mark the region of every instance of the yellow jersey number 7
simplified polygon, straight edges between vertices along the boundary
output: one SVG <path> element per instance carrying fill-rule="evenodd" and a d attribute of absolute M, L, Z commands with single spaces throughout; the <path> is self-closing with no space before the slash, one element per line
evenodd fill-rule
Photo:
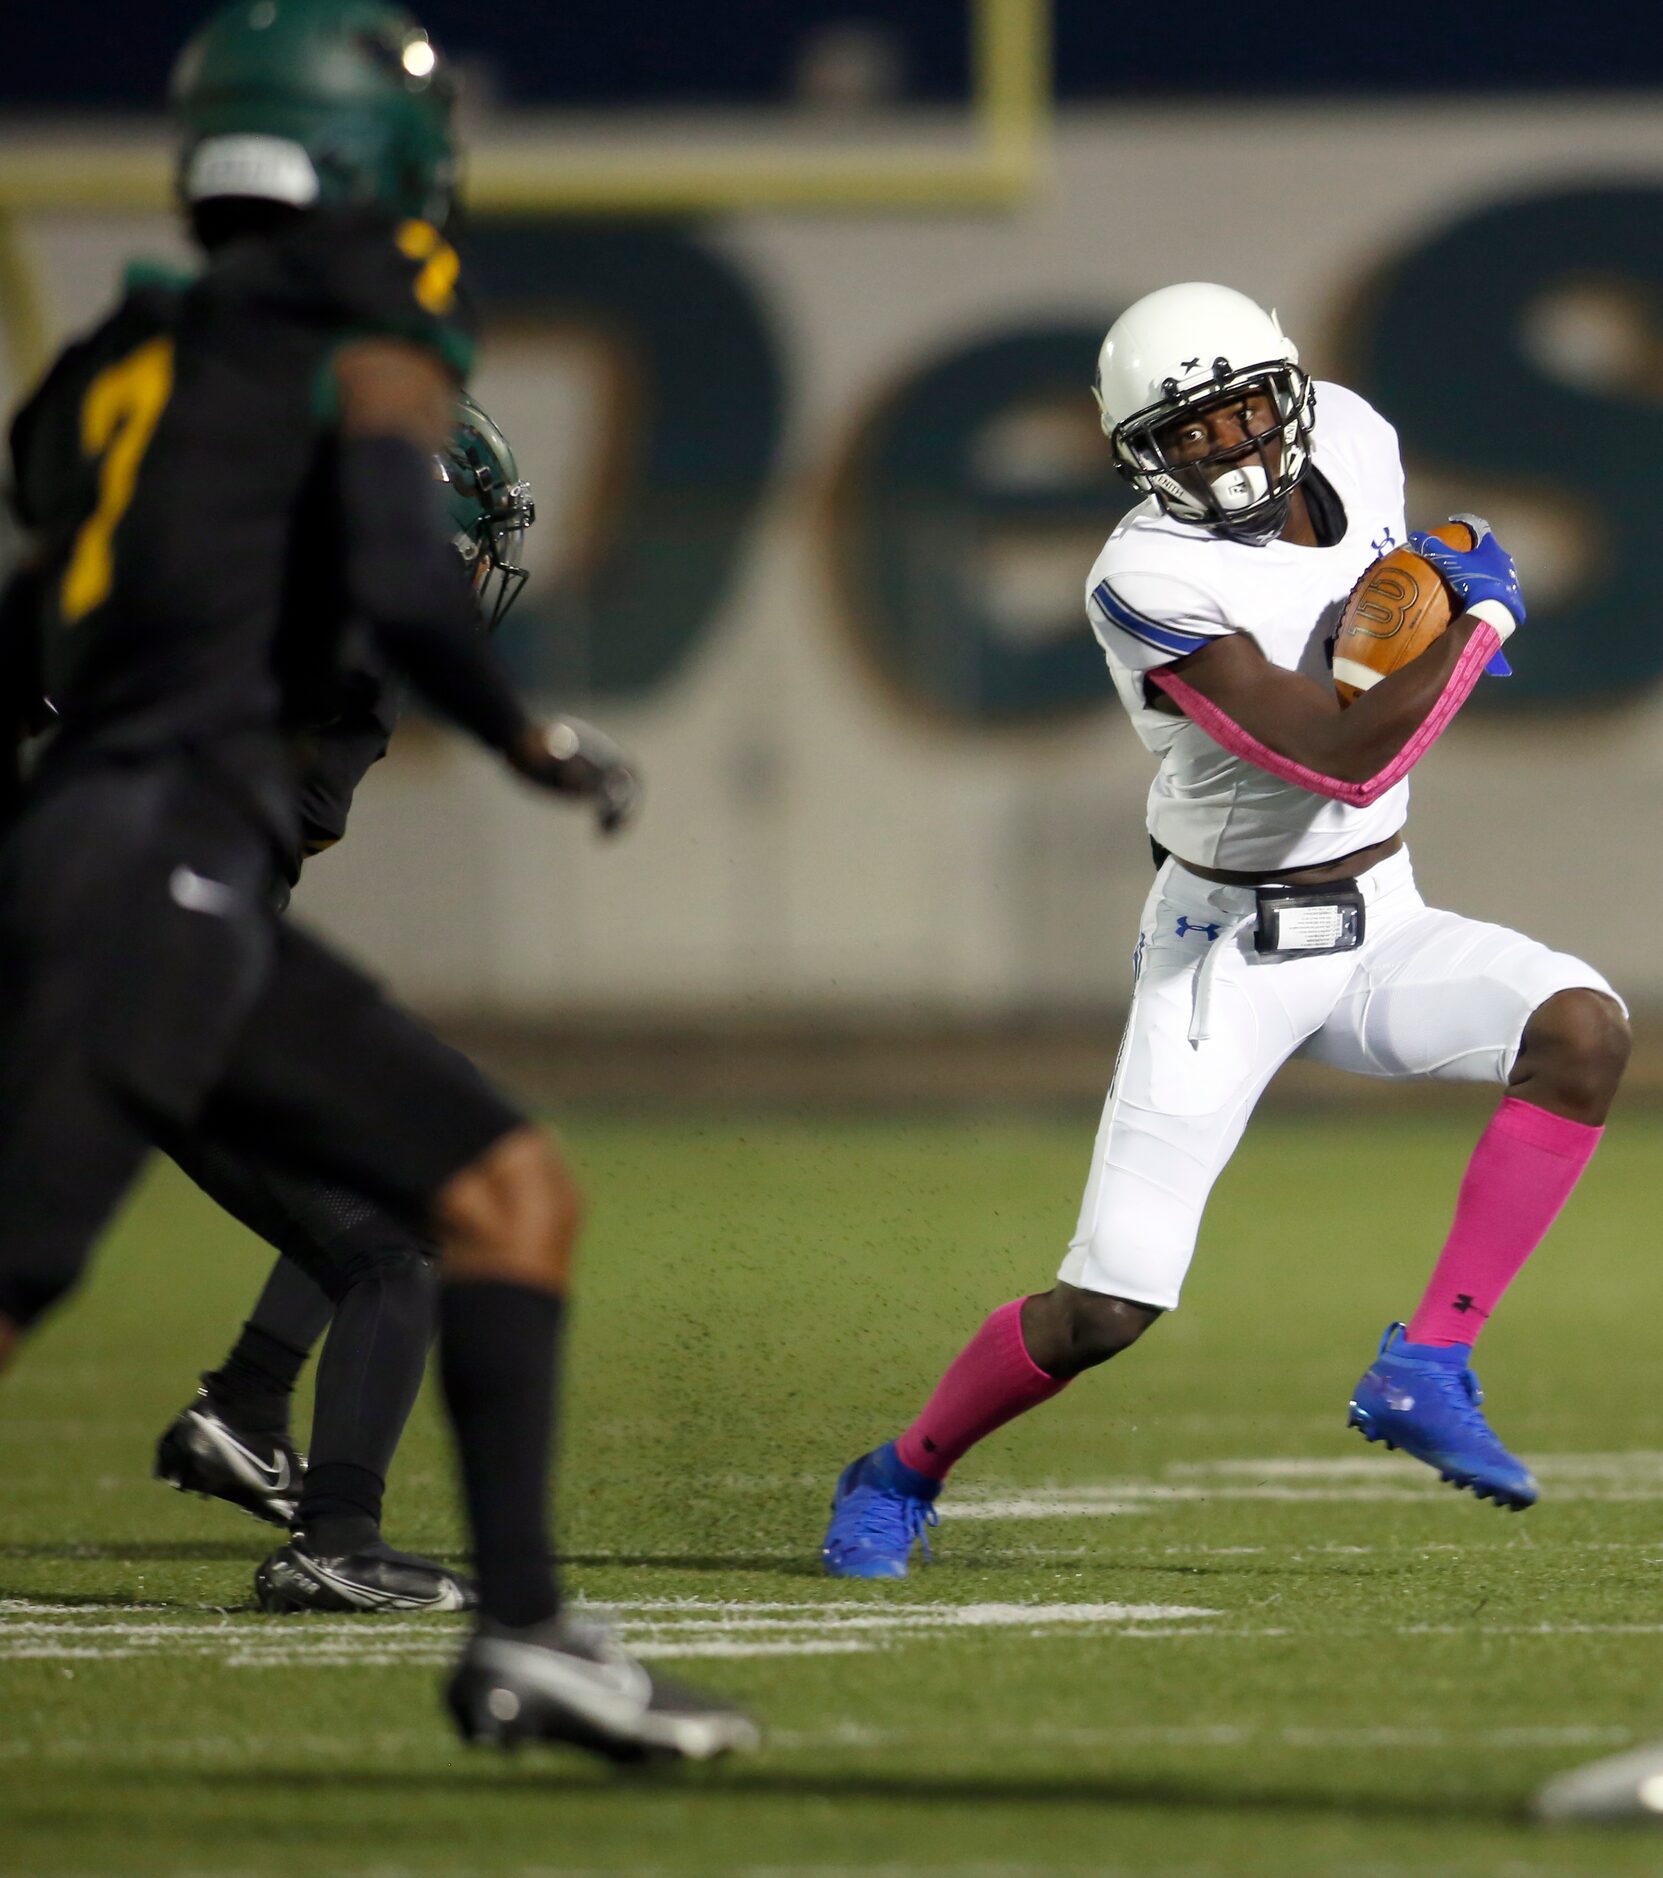
<path fill-rule="evenodd" d="M 60 611 L 64 624 L 74 624 L 108 598 L 113 578 L 113 535 L 130 502 L 140 466 L 173 386 L 173 341 L 159 336 L 98 373 L 89 384 L 81 404 L 80 441 L 84 456 L 100 460 L 97 504 L 78 530 L 61 586 Z"/>

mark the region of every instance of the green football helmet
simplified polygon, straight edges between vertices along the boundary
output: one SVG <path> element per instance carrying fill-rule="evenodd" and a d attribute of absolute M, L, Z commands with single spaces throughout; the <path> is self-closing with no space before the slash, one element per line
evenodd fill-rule
<path fill-rule="evenodd" d="M 455 85 L 422 26 L 403 8 L 377 0 L 236 0 L 214 14 L 181 52 L 170 83 L 170 102 L 184 130 L 176 186 L 187 207 L 219 196 L 264 199 L 297 208 L 371 204 L 442 227 L 452 208 L 456 165 L 450 121 Z"/>
<path fill-rule="evenodd" d="M 436 473 L 447 486 L 446 503 L 454 526 L 453 543 L 469 575 L 485 630 L 494 631 L 514 603 L 529 574 L 520 562 L 525 532 L 536 518 L 529 484 L 520 479 L 512 450 L 503 432 L 465 391 L 457 398 L 454 433 L 446 450 L 435 458 Z"/>

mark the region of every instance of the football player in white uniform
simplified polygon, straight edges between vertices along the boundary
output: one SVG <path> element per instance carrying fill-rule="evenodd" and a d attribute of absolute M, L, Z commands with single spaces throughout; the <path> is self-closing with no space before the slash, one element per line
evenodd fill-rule
<path fill-rule="evenodd" d="M 1487 669 L 1506 673 L 1500 647 L 1526 616 L 1511 560 L 1479 518 L 1470 552 L 1406 530 L 1402 471 L 1394 430 L 1356 393 L 1309 380 L 1275 318 L 1232 289 L 1190 282 L 1145 296 L 1114 324 L 1101 349 L 1095 390 L 1118 469 L 1147 498 L 1118 524 L 1087 580 L 1088 614 L 1133 727 L 1159 763 L 1148 811 L 1159 868 L 1141 918 L 1133 1000 L 1075 1233 L 1053 1288 L 996 1308 L 951 1365 L 914 1424 L 841 1475 L 822 1556 L 834 1576 L 903 1577 L 949 1469 L 974 1443 L 1128 1346 L 1177 1302 L 1207 1197 L 1271 1076 L 1295 1052 L 1367 1075 L 1491 1083 L 1503 1095 L 1463 1178 L 1450 1234 L 1411 1321 L 1392 1325 L 1352 1398 L 1351 1425 L 1430 1464 L 1448 1480 L 1517 1510 L 1535 1502 L 1536 1482 L 1487 1426 L 1469 1361 L 1473 1341 L 1508 1284 L 1547 1231 L 1592 1155 L 1629 1054 L 1626 1009 L 1594 968 L 1513 932 L 1424 905 L 1404 843 L 1409 773 Z M 1349 591 L 1370 563 L 1404 539 L 1438 565 L 1465 609 L 1426 651 L 1341 709 L 1329 672 L 1330 643 Z"/>

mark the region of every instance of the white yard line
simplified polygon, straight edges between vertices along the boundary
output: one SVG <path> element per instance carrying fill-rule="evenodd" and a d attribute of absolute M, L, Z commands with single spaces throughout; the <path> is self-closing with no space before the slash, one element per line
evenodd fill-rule
<path fill-rule="evenodd" d="M 1024 1728 L 980 1727 L 976 1741 L 985 1746 L 1046 1744 L 1086 1748 L 1237 1748 L 1257 1743 L 1317 1751 L 1339 1750 L 1476 1748 L 1503 1751 L 1622 1746 L 1636 1738 L 1628 1727 L 1584 1724 L 1463 1731 L 1434 1728 L 1273 1726 L 1229 1723 L 1072 1728 L 1040 1723 Z M 849 1723 L 828 1731 L 773 1731 L 769 1744 L 792 1751 L 844 1748 L 882 1750 L 961 1738 L 949 1731 L 863 1729 Z"/>
<path fill-rule="evenodd" d="M 1135 1504 L 1123 1496 L 1101 1497 L 1085 1493 L 1041 1493 L 1031 1495 L 1013 1495 L 1005 1498 L 969 1499 L 941 1505 L 939 1509 L 944 1520 L 957 1524 L 974 1521 L 1036 1519 L 1135 1517 L 1154 1511 L 1152 1504 Z"/>
<path fill-rule="evenodd" d="M 894 1648 L 972 1631 L 1028 1638 L 1096 1637 L 1123 1640 L 1270 1643 L 1305 1634 L 1294 1626 L 1255 1623 L 1250 1616 L 1197 1605 L 1111 1602 L 911 1602 L 912 1586 L 893 1601 L 875 1586 L 870 1596 L 723 1598 L 662 1596 L 598 1602 L 592 1608 L 614 1616 L 626 1641 L 650 1657 L 814 1657 Z M 173 1651 L 239 1668 L 307 1666 L 323 1668 L 446 1662 L 453 1655 L 463 1623 L 429 1616 L 266 1619 L 212 1609 L 181 1611 L 154 1602 L 111 1608 L 16 1597 L 0 1601 L 0 1660 L 97 1663 Z M 1462 1503 L 1439 1492 L 1429 1471 L 1398 1456 L 1238 1456 L 1172 1464 L 1159 1477 L 954 1495 L 943 1510 L 965 1521 L 1117 1516 L 1210 1501 Z M 1535 1456 L 1537 1468 L 1556 1500 L 1663 1500 L 1663 1451 Z M 1519 1637 L 1539 1640 L 1663 1636 L 1660 1623 L 1503 1622 L 1498 1620 L 1331 1628 L 1323 1638 Z M 1117 1557 L 1301 1557 L 1438 1554 L 1464 1549 L 1445 1541 L 1409 1540 L 1374 1546 L 1293 1541 L 1253 1546 L 1164 1545 L 1117 1548 Z M 1663 1552 L 1663 1541 L 1566 1540 L 1557 1547 L 1649 1556 Z M 1508 1531 L 1507 1546 L 1530 1545 L 1528 1533 Z"/>
<path fill-rule="evenodd" d="M 881 1644 L 859 1639 L 748 1640 L 737 1638 L 710 1638 L 668 1642 L 630 1640 L 631 1653 L 644 1660 L 745 1659 L 836 1656 L 877 1651 Z M 413 1644 L 399 1650 L 378 1651 L 372 1643 L 360 1652 L 337 1651 L 328 1653 L 278 1649 L 225 1656 L 224 1667 L 243 1669 L 352 1666 L 445 1666 L 455 1662 L 456 1650 L 433 1641 L 423 1645 Z"/>
<path fill-rule="evenodd" d="M 1415 1503 L 1430 1497 L 1426 1490 L 1413 1484 L 1392 1481 L 1373 1486 L 1298 1487 L 1269 1484 L 1250 1486 L 1120 1482 L 1103 1489 L 1038 1490 L 1001 1497 L 971 1498 L 941 1504 L 939 1510 L 945 1522 L 1074 1518 L 1117 1518 L 1151 1513 L 1162 1505 L 1240 1501 L 1296 1503 Z"/>
<path fill-rule="evenodd" d="M 791 1616 L 753 1615 L 746 1608 L 730 1609 L 727 1618 L 695 1619 L 691 1625 L 677 1624 L 675 1629 L 730 1623 L 748 1630 L 823 1626 L 829 1615 L 833 1629 L 894 1628 L 1013 1628 L 1036 1624 L 1059 1625 L 1136 1624 L 1219 1617 L 1225 1613 L 1213 1608 L 1179 1605 L 1101 1603 L 1079 1604 L 982 1603 L 965 1605 L 910 1604 L 876 1608 L 870 1603 L 852 1609 L 846 1605 L 834 1611 L 825 1605 L 803 1604 Z M 623 1615 L 627 1607 L 615 1606 Z"/>
<path fill-rule="evenodd" d="M 911 1639 L 965 1630 L 993 1630 L 1039 1637 L 1086 1632 L 1124 1634 L 1211 1621 L 1223 1613 L 1204 1606 L 1104 1603 L 1007 1603 L 875 1605 L 870 1601 L 843 1599 L 814 1602 L 642 1599 L 622 1610 L 624 1639 L 645 1657 L 694 1659 L 820 1656 L 871 1651 Z M 424 1620 L 329 1619 L 317 1623 L 188 1618 L 166 1621 L 37 1605 L 21 1616 L 15 1607 L 0 1612 L 0 1660 L 111 1661 L 164 1653 L 214 1658 L 230 1668 L 377 1666 L 442 1663 L 455 1656 L 458 1625 Z"/>
<path fill-rule="evenodd" d="M 1423 1503 L 1440 1498 L 1440 1484 L 1428 1468 L 1403 1455 L 1233 1457 L 1169 1464 L 1158 1478 L 984 1489 L 944 1498 L 939 1507 L 944 1518 L 959 1521 L 1128 1517 L 1166 1506 L 1234 1501 L 1280 1503 Z M 1641 1450 L 1532 1456 L 1532 1464 L 1554 1500 L 1622 1503 L 1663 1501 L 1663 1451 Z"/>
<path fill-rule="evenodd" d="M 1037 1722 L 1031 1725 L 977 1727 L 976 1742 L 987 1749 L 1033 1747 L 1116 1752 L 1157 1749 L 1234 1751 L 1255 1746 L 1285 1748 L 1298 1752 L 1459 1751 L 1530 1753 L 1545 1750 L 1617 1750 L 1636 1741 L 1635 1731 L 1625 1725 L 1584 1723 L 1463 1730 L 1427 1726 L 1285 1725 L 1232 1722 L 1075 1727 Z M 879 1728 L 847 1720 L 824 1729 L 769 1731 L 769 1746 L 787 1753 L 845 1752 L 883 1754 L 899 1748 L 924 1748 L 940 1742 L 962 1742 L 962 1732 L 947 1728 Z M 160 1759 L 187 1764 L 241 1763 L 250 1748 L 216 1736 L 149 1744 L 136 1758 L 149 1765 Z M 71 1738 L 0 1742 L 0 1760 L 51 1763 L 101 1758 L 106 1750 Z M 410 1744 L 402 1737 L 387 1737 L 390 1749 L 400 1752 Z M 450 1659 L 436 1650 L 427 1661 L 438 1667 Z M 307 1760 L 329 1757 L 304 1743 Z M 705 1655 L 747 1655 L 738 1648 Z M 263 1660 L 247 1667 L 273 1666 Z"/>
<path fill-rule="evenodd" d="M 874 1598 L 825 1597 L 787 1600 L 712 1599 L 663 1597 L 658 1598 L 594 1600 L 589 1608 L 622 1616 L 639 1613 L 739 1615 L 746 1618 L 775 1613 L 796 1615 L 885 1613 L 937 1618 L 955 1613 L 966 1623 L 998 1621 L 999 1614 L 1047 1612 L 1060 1622 L 1218 1615 L 1196 1607 L 1107 1603 L 1073 1604 L 1012 1603 L 955 1605 L 923 1602 L 882 1604 Z"/>
<path fill-rule="evenodd" d="M 630 1633 L 657 1632 L 800 1629 L 1023 1628 L 1041 1623 L 1049 1626 L 1158 1623 L 1221 1617 L 1219 1609 L 1183 1605 L 1095 1603 L 879 1604 L 844 1600 L 802 1604 L 644 1600 L 605 1607 L 621 1615 L 639 1614 L 645 1621 L 626 1625 Z M 284 1620 L 279 1624 L 182 1619 L 171 1623 L 63 1613 L 14 1620 L 0 1613 L 0 1636 L 111 1635 L 133 1642 L 266 1638 L 287 1644 L 300 1640 L 337 1644 L 434 1635 L 433 1619 Z"/>
<path fill-rule="evenodd" d="M 881 1646 L 861 1639 L 824 1638 L 789 1641 L 749 1641 L 737 1638 L 725 1639 L 692 1639 L 680 1643 L 644 1642 L 630 1646 L 638 1656 L 649 1659 L 744 1658 L 835 1655 L 870 1652 Z"/>
<path fill-rule="evenodd" d="M 1163 1472 L 1174 1478 L 1318 1479 L 1349 1480 L 1392 1469 L 1407 1474 L 1420 1471 L 1420 1464 L 1402 1455 L 1360 1454 L 1344 1456 L 1298 1457 L 1238 1457 L 1170 1464 Z M 1534 1456 L 1532 1466 L 1539 1477 L 1572 1478 L 1613 1477 L 1625 1480 L 1650 1479 L 1663 1486 L 1663 1451 L 1640 1450 L 1625 1452 L 1597 1452 Z"/>
<path fill-rule="evenodd" d="M 107 1662 L 154 1656 L 161 1651 L 218 1661 L 229 1668 L 322 1668 L 444 1664 L 454 1658 L 458 1633 L 452 1625 L 405 1626 L 406 1635 L 371 1620 L 350 1630 L 316 1633 L 301 1625 L 267 1628 L 260 1625 L 131 1627 L 117 1623 L 14 1626 L 0 1623 L 0 1661 Z M 624 1630 L 624 1639 L 645 1658 L 755 1658 L 849 1654 L 884 1649 L 969 1628 L 993 1629 L 1036 1641 L 1093 1633 L 1078 1616 L 1053 1620 L 1047 1606 L 1036 1606 L 919 1608 L 903 1621 L 886 1621 L 876 1613 L 849 1623 L 825 1625 L 812 1635 L 760 1635 L 741 1619 Z M 1412 1624 L 1377 1630 L 1361 1627 L 1324 1633 L 1330 1642 L 1435 1636 L 1550 1639 L 1663 1636 L 1663 1623 L 1466 1623 L 1444 1625 Z M 1182 1623 L 1102 1622 L 1094 1634 L 1122 1641 L 1271 1642 L 1299 1638 L 1291 1626 L 1227 1625 L 1193 1620 Z"/>
<path fill-rule="evenodd" d="M 112 1607 L 15 1599 L 0 1599 L 0 1620 L 14 1616 L 48 1615 L 96 1618 L 103 1608 L 119 1609 L 123 1616 L 146 1612 L 166 1612 L 168 1606 L 138 1602 Z M 209 1614 L 199 1608 L 190 1615 L 200 1618 Z M 219 1613 L 228 1617 L 230 1613 Z"/>
<path fill-rule="evenodd" d="M 1345 1454 L 1233 1456 L 1165 1463 L 1155 1477 L 1083 1484 L 1080 1490 L 1096 1493 L 1142 1488 L 1161 1483 L 1178 1484 L 1214 1480 L 1274 1483 L 1367 1481 L 1385 1476 L 1409 1480 L 1424 1477 L 1425 1469 L 1411 1458 L 1376 1448 L 1365 1451 L 1352 1439 Z M 1638 1487 L 1651 1486 L 1663 1494 L 1663 1450 L 1633 1450 L 1530 1454 L 1530 1462 L 1539 1479 L 1570 1483 L 1591 1483 L 1603 1479 Z M 728 1475 L 717 1484 L 728 1491 L 776 1494 L 830 1484 L 822 1475 L 807 1473 L 783 1477 Z M 989 1492 L 1015 1491 L 1026 1483 L 1001 1482 Z M 1073 1491 L 1061 1483 L 1051 1482 L 1039 1490 Z M 1312 1428 L 1332 1432 L 1332 1424 L 1323 1420 Z M 1210 1429 L 1211 1418 L 1201 1417 L 1198 1425 Z"/>
<path fill-rule="evenodd" d="M 211 1656 L 228 1669 L 311 1668 L 438 1667 L 455 1662 L 456 1648 L 436 1637 L 425 1642 L 394 1646 L 369 1640 L 360 1648 L 309 1649 L 294 1645 L 247 1650 L 234 1647 L 215 1653 L 198 1649 L 182 1652 L 196 1657 Z M 883 1646 L 878 1643 L 856 1639 L 745 1640 L 738 1637 L 632 1644 L 633 1652 L 644 1659 L 764 1658 L 842 1655 L 871 1652 Z M 0 1646 L 0 1661 L 109 1662 L 154 1657 L 152 1651 L 129 1643 L 108 1645 L 54 1641 Z"/>
<path fill-rule="evenodd" d="M 1149 1513 L 1162 1505 L 1189 1503 L 1253 1502 L 1295 1504 L 1421 1504 L 1450 1495 L 1430 1469 L 1419 1468 L 1414 1479 L 1384 1481 L 1377 1485 L 1294 1486 L 1268 1482 L 1252 1486 L 1122 1482 L 1105 1489 L 1044 1489 L 1001 1497 L 971 1498 L 939 1506 L 943 1520 L 955 1522 L 1022 1519 L 1109 1518 Z M 1555 1501 L 1618 1503 L 1663 1501 L 1663 1481 L 1654 1486 L 1591 1483 L 1579 1484 L 1556 1483 L 1548 1488 Z"/>

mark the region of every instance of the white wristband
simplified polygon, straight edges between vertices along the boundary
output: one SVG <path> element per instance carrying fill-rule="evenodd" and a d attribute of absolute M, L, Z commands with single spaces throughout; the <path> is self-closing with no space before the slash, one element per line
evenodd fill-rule
<path fill-rule="evenodd" d="M 1483 599 L 1466 608 L 1466 612 L 1492 626 L 1503 645 L 1519 623 L 1511 612 L 1500 600 Z"/>

